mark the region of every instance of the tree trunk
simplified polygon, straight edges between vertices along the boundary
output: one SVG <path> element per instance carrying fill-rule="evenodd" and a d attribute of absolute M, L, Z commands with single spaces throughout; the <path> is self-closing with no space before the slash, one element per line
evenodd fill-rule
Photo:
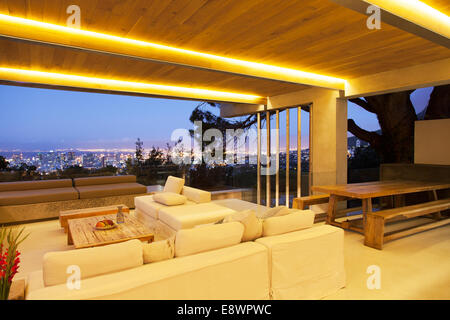
<path fill-rule="evenodd" d="M 414 122 L 417 118 L 414 108 L 410 99 L 410 94 L 412 91 L 401 92 L 368 97 L 364 100 L 360 99 L 349 100 L 359 105 L 368 111 L 376 114 L 381 128 L 382 134 L 380 135 L 374 132 L 368 132 L 358 127 L 353 120 L 349 120 L 348 127 L 350 132 L 359 138 L 370 143 L 380 156 L 383 163 L 399 163 L 404 162 L 409 163 L 413 161 L 414 133 Z"/>
<path fill-rule="evenodd" d="M 425 120 L 441 119 L 450 118 L 450 85 L 439 86 L 435 87 L 430 96 L 429 102 L 424 119 Z"/>

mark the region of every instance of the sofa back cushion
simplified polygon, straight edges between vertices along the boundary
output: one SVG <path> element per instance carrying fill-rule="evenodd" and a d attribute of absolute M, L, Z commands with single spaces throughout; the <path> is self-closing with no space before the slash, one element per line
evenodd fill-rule
<path fill-rule="evenodd" d="M 153 195 L 153 200 L 161 204 L 168 206 L 172 206 L 185 204 L 187 200 L 186 196 L 179 194 L 171 192 L 161 192 Z"/>
<path fill-rule="evenodd" d="M 18 191 L 35 190 L 44 189 L 65 188 L 72 187 L 72 179 L 59 179 L 57 180 L 50 180 L 28 181 L 24 181 L 12 182 L 0 183 L 0 192 L 13 191 Z"/>
<path fill-rule="evenodd" d="M 174 258 L 175 245 L 174 247 L 174 237 L 167 239 L 143 244 L 143 260 L 144 264 L 166 260 Z"/>
<path fill-rule="evenodd" d="M 70 266 L 75 266 L 79 267 L 80 273 L 80 278 L 84 279 L 100 275 L 119 271 L 136 267 L 143 265 L 143 250 L 141 241 L 137 240 L 132 240 L 124 242 L 105 246 L 57 252 L 49 252 L 44 255 L 43 268 L 43 276 L 45 286 L 51 286 L 66 283 L 69 276 L 75 271 L 67 268 Z"/>
<path fill-rule="evenodd" d="M 166 192 L 171 192 L 175 193 L 180 194 L 184 185 L 185 181 L 184 179 L 175 177 L 173 176 L 168 176 L 163 191 Z"/>
<path fill-rule="evenodd" d="M 105 176 L 95 177 L 75 178 L 74 181 L 74 186 L 81 186 L 102 185 L 109 184 L 130 183 L 135 183 L 137 178 L 133 175 L 124 175 L 122 176 Z"/>
<path fill-rule="evenodd" d="M 203 190 L 186 186 L 183 186 L 182 191 L 182 195 L 186 196 L 188 200 L 192 201 L 196 203 L 203 203 L 210 202 L 211 200 L 211 193 Z"/>
<path fill-rule="evenodd" d="M 263 237 L 277 235 L 308 228 L 312 227 L 314 220 L 315 215 L 313 211 L 309 210 L 291 210 L 292 213 L 286 215 L 275 217 L 268 218 L 263 221 Z"/>
<path fill-rule="evenodd" d="M 262 236 L 263 227 L 261 219 L 257 218 L 254 210 L 244 210 L 227 216 L 223 219 L 222 223 L 226 223 L 230 222 L 235 221 L 242 223 L 244 227 L 244 231 L 242 239 L 243 242 L 256 240 L 258 238 Z"/>
<path fill-rule="evenodd" d="M 182 229 L 177 232 L 175 243 L 175 256 L 177 257 L 186 256 L 198 253 L 232 246 L 240 243 L 244 232 L 244 226 L 239 222 L 231 222 L 223 224 L 207 225 L 190 229 Z"/>

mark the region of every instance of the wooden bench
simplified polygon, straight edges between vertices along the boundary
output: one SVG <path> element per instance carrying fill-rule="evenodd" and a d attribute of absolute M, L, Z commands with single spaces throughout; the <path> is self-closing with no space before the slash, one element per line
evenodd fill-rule
<path fill-rule="evenodd" d="M 104 215 L 115 214 L 118 212 L 118 206 L 122 206 L 122 213 L 129 213 L 130 211 L 128 207 L 120 203 L 119 205 L 100 207 L 81 209 L 62 211 L 60 212 L 59 219 L 61 227 L 64 228 L 64 232 L 67 233 L 68 231 L 68 220 L 73 219 Z"/>
<path fill-rule="evenodd" d="M 388 220 L 407 219 L 431 214 L 450 209 L 450 199 L 444 199 L 403 207 L 368 213 L 365 228 L 365 239 L 364 244 L 373 248 L 379 249 L 381 250 L 384 242 L 392 240 L 419 232 L 425 231 L 434 228 L 450 223 L 450 218 L 446 218 L 422 225 L 398 231 L 390 232 L 385 234 L 384 230 L 386 221 Z"/>
<path fill-rule="evenodd" d="M 293 198 L 293 208 L 302 210 L 306 209 L 307 206 L 319 204 L 324 204 L 329 202 L 329 195 L 327 194 L 322 194 L 320 195 L 314 195 L 297 198 Z"/>

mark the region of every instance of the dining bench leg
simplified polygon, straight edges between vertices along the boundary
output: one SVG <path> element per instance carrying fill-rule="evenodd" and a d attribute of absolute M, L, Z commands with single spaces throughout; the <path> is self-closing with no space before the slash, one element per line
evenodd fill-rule
<path fill-rule="evenodd" d="M 368 214 L 366 218 L 365 234 L 365 238 L 364 243 L 367 246 L 381 250 L 382 250 L 383 246 L 384 236 L 384 224 L 385 222 L 383 218 L 372 214 Z"/>

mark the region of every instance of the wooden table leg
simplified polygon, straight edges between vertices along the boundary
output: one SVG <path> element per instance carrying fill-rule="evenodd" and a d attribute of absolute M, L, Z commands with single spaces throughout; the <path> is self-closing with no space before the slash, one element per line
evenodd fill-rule
<path fill-rule="evenodd" d="M 69 245 L 73 245 L 73 241 L 72 236 L 70 229 L 71 228 L 68 228 L 67 239 L 68 246 Z"/>
<path fill-rule="evenodd" d="M 338 202 L 338 197 L 335 195 L 331 194 L 329 198 L 329 201 L 327 213 L 327 218 L 326 220 L 327 224 L 331 224 L 335 222 L 336 215 Z"/>
<path fill-rule="evenodd" d="M 372 212 L 372 198 L 365 198 L 367 199 L 362 199 L 362 203 L 363 219 L 363 228 L 365 234 L 366 227 L 367 215 Z"/>
<path fill-rule="evenodd" d="M 429 192 L 429 197 L 430 201 L 434 201 L 438 200 L 438 198 L 436 190 L 433 190 Z M 442 218 L 441 212 L 437 212 L 432 214 L 431 213 L 431 217 L 436 220 L 438 220 Z"/>

